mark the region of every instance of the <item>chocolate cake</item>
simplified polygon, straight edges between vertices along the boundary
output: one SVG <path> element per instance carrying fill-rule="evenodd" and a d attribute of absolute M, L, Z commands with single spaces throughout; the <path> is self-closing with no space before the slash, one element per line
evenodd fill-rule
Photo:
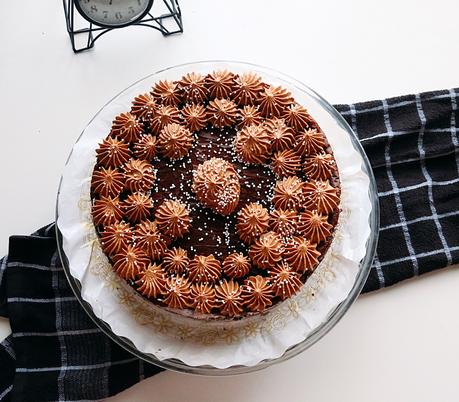
<path fill-rule="evenodd" d="M 154 84 L 151 91 L 134 99 L 130 110 L 115 117 L 111 130 L 99 146 L 91 184 L 92 216 L 102 247 L 117 274 L 138 292 L 153 303 L 196 318 L 234 319 L 261 313 L 296 294 L 320 262 L 330 245 L 338 218 L 340 192 L 338 171 L 332 150 L 318 124 L 303 106 L 297 103 L 290 92 L 284 88 L 267 84 L 255 73 L 234 74 L 228 71 L 215 71 L 205 75 L 191 72 L 177 81 L 160 81 Z"/>

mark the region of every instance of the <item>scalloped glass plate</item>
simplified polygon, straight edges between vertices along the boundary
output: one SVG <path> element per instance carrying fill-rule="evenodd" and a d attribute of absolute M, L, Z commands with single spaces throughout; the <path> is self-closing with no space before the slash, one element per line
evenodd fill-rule
<path fill-rule="evenodd" d="M 379 207 L 375 180 L 367 158 L 358 140 L 350 127 L 338 112 L 323 98 L 310 88 L 298 81 L 279 72 L 260 66 L 246 63 L 227 61 L 205 61 L 175 66 L 152 74 L 135 83 L 110 100 L 94 117 L 87 125 L 91 125 L 107 107 L 115 103 L 127 93 L 141 93 L 141 89 L 161 79 L 176 79 L 185 73 L 192 71 L 207 72 L 218 69 L 227 69 L 234 72 L 254 71 L 266 78 L 268 82 L 287 86 L 299 102 L 312 109 L 311 114 L 316 118 L 320 115 L 319 123 L 328 122 L 339 128 L 340 132 L 349 138 L 351 146 L 356 152 L 357 157 L 361 157 L 361 169 L 368 179 L 368 197 L 371 208 L 368 221 L 369 235 L 364 244 L 364 255 L 358 265 L 358 271 L 354 279 L 353 285 L 345 298 L 329 311 L 325 318 L 309 333 L 305 339 L 288 348 L 279 357 L 264 359 L 253 365 L 233 365 L 222 369 L 211 365 L 189 365 L 178 359 L 171 358 L 159 359 L 154 354 L 141 352 L 129 338 L 115 334 L 110 325 L 105 321 L 99 318 L 100 314 L 95 314 L 94 307 L 83 298 L 81 281 L 72 274 L 68 256 L 64 250 L 64 240 L 59 227 L 59 219 L 61 215 L 65 196 L 62 192 L 65 175 L 61 178 L 57 198 L 56 212 L 58 248 L 66 276 L 72 289 L 86 312 L 101 330 L 114 341 L 134 355 L 150 363 L 169 369 L 189 373 L 205 375 L 229 375 L 245 373 L 255 371 L 286 360 L 306 350 L 330 331 L 348 310 L 359 294 L 367 278 L 376 249 L 379 226 Z M 85 135 L 86 127 L 75 144 L 76 147 Z M 67 161 L 67 166 L 72 157 L 73 150 Z"/>

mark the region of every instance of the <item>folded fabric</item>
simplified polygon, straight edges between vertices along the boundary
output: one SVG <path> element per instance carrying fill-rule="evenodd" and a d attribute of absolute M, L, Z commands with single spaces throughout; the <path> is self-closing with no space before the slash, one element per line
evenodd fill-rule
<path fill-rule="evenodd" d="M 455 90 L 434 92 L 356 104 L 336 106 L 358 135 L 372 165 L 377 182 L 381 209 L 381 225 L 377 254 L 364 290 L 369 291 L 391 285 L 401 280 L 458 262 L 459 258 L 459 174 L 457 97 Z M 75 401 L 101 399 L 117 393 L 142 379 L 160 372 L 160 368 L 143 362 L 125 351 L 103 334 L 87 316 L 70 289 L 57 254 L 54 223 L 29 236 L 14 236 L 10 238 L 9 255 L 0 262 L 0 314 L 9 318 L 13 333 L 0 346 L 0 400 L 25 401 Z"/>
<path fill-rule="evenodd" d="M 381 211 L 379 239 L 376 256 L 364 292 L 388 286 L 405 279 L 459 262 L 459 161 L 458 129 L 459 125 L 458 100 L 458 88 L 348 105 L 335 106 L 357 134 L 371 163 L 377 184 Z"/>
<path fill-rule="evenodd" d="M 64 401 L 97 400 L 117 393 L 145 378 L 163 370 L 158 367 L 145 363 L 120 347 L 105 336 L 83 310 L 68 284 L 56 249 L 55 226 L 51 224 L 30 236 L 14 236 L 10 238 L 9 253 L 2 265 L 6 271 L 2 284 L 5 298 L 0 305 L 6 304 L 6 313 L 10 320 L 12 334 L 3 344 L 3 354 L 0 353 L 0 371 L 4 377 L 14 381 L 9 384 L 2 384 L 4 378 L 0 379 L 0 385 L 7 385 L 0 393 L 14 401 Z"/>

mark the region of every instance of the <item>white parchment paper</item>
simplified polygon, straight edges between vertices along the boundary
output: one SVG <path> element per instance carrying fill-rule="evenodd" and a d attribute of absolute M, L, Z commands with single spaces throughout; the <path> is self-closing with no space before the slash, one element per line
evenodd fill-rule
<path fill-rule="evenodd" d="M 250 66 L 233 65 L 229 62 L 179 67 L 163 71 L 138 82 L 123 92 L 106 105 L 88 125 L 74 147 L 64 170 L 58 201 L 58 225 L 63 237 L 63 249 L 68 259 L 70 273 L 82 284 L 81 296 L 91 305 L 95 315 L 107 323 L 115 334 L 129 339 L 140 352 L 153 354 L 159 360 L 175 358 L 190 366 L 207 365 L 222 368 L 238 365 L 253 366 L 263 360 L 280 357 L 291 347 L 306 339 L 313 329 L 325 321 L 333 309 L 347 297 L 355 282 L 360 269 L 360 262 L 366 254 L 366 243 L 370 233 L 369 217 L 372 208 L 369 197 L 369 177 L 364 173 L 361 156 L 354 148 L 348 134 L 312 94 L 305 93 L 296 83 Z M 332 244 L 324 259 L 311 277 L 296 296 L 278 305 L 264 315 L 227 323 L 217 322 L 204 323 L 178 315 L 147 302 L 115 275 L 100 246 L 90 216 L 90 181 L 95 161 L 95 151 L 99 143 L 109 132 L 113 118 L 118 114 L 129 109 L 134 96 L 148 91 L 153 83 L 161 79 L 179 79 L 185 72 L 196 71 L 206 73 L 212 70 L 211 66 L 220 69 L 225 67 L 236 72 L 257 71 L 268 83 L 282 85 L 291 90 L 296 100 L 307 108 L 323 129 L 333 149 L 339 169 L 342 189 L 340 218 Z"/>

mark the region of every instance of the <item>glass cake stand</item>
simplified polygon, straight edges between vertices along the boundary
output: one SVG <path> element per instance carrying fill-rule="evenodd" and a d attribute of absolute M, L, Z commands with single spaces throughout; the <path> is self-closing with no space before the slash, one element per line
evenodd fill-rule
<path fill-rule="evenodd" d="M 176 77 L 181 74 L 192 71 L 211 71 L 217 69 L 226 69 L 237 72 L 244 71 L 254 71 L 282 83 L 288 83 L 290 88 L 294 88 L 294 96 L 298 99 L 298 95 L 309 98 L 320 108 L 326 119 L 334 122 L 350 139 L 353 147 L 362 158 L 362 169 L 369 179 L 368 195 L 371 205 L 371 211 L 369 217 L 370 234 L 365 245 L 366 250 L 364 258 L 360 261 L 358 273 L 348 296 L 331 311 L 323 322 L 316 327 L 303 341 L 287 349 L 283 355 L 277 358 L 264 360 L 253 366 L 233 366 L 223 369 L 208 365 L 196 366 L 190 366 L 177 359 L 160 360 L 152 354 L 144 353 L 137 349 L 130 339 L 116 335 L 108 324 L 96 316 L 91 305 L 83 299 L 81 282 L 71 274 L 68 257 L 64 251 L 62 234 L 56 224 L 58 249 L 65 274 L 72 289 L 84 310 L 96 324 L 108 337 L 134 355 L 152 364 L 168 369 L 188 373 L 203 375 L 218 376 L 240 374 L 260 370 L 274 364 L 279 363 L 297 355 L 311 346 L 328 333 L 347 312 L 361 291 L 368 276 L 375 253 L 377 243 L 379 227 L 379 207 L 376 184 L 369 162 L 356 136 L 347 123 L 331 104 L 314 91 L 302 83 L 279 72 L 267 68 L 252 64 L 228 61 L 203 61 L 201 62 L 178 65 L 152 74 L 138 81 L 120 93 L 108 102 L 94 117 L 88 125 L 110 104 L 116 101 L 118 97 L 142 83 L 148 82 L 152 84 L 160 79 L 164 79 L 170 76 Z M 62 177 L 57 195 L 56 216 L 56 222 L 59 216 L 59 201 L 61 196 L 62 182 Z M 82 132 L 75 145 L 80 141 L 85 131 Z M 71 158 L 72 152 L 67 161 Z"/>

